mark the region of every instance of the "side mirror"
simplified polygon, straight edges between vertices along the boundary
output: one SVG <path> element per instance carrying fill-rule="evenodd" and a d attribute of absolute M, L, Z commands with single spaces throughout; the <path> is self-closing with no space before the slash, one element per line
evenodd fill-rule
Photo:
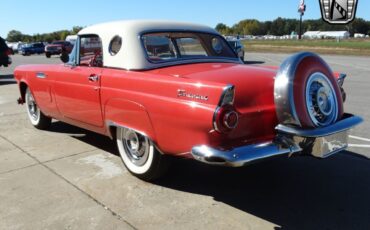
<path fill-rule="evenodd" d="M 64 63 L 70 62 L 69 61 L 69 54 L 66 52 L 62 52 L 61 56 L 60 57 L 61 61 Z"/>

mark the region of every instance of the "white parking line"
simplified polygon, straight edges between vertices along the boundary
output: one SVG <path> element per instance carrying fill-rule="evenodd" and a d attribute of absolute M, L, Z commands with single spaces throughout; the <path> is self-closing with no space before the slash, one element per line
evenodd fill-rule
<path fill-rule="evenodd" d="M 365 141 L 370 142 L 370 139 L 356 136 L 350 135 L 348 136 L 353 139 Z"/>
<path fill-rule="evenodd" d="M 356 144 L 348 144 L 349 147 L 366 148 L 370 148 L 370 145 L 366 145 Z"/>

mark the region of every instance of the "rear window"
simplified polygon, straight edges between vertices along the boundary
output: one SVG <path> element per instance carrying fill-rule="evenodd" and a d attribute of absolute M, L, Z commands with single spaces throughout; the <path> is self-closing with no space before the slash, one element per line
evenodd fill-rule
<path fill-rule="evenodd" d="M 165 62 L 186 59 L 205 59 L 209 58 L 228 59 L 232 59 L 236 58 L 234 53 L 226 43 L 224 39 L 218 35 L 202 33 L 194 33 L 172 32 L 167 32 L 165 33 L 151 33 L 142 35 L 143 44 L 148 57 L 149 61 L 154 62 Z"/>

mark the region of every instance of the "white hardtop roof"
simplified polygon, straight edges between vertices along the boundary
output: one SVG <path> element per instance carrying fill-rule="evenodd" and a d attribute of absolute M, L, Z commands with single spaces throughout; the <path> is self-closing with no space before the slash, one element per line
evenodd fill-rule
<path fill-rule="evenodd" d="M 150 69 L 168 65 L 164 63 L 160 64 L 156 63 L 152 63 L 147 60 L 146 53 L 143 47 L 140 37 L 141 34 L 149 32 L 157 32 L 180 31 L 189 32 L 187 31 L 210 33 L 220 35 L 217 31 L 210 27 L 196 24 L 180 22 L 176 22 L 160 20 L 124 20 L 122 21 L 117 21 L 99 24 L 87 27 L 81 30 L 78 34 L 80 36 L 94 34 L 99 36 L 102 42 L 103 48 L 103 54 L 104 66 L 132 70 L 139 70 Z M 122 46 L 119 52 L 115 55 L 111 55 L 109 51 L 109 45 L 111 41 L 115 36 L 120 36 L 122 39 Z M 182 62 L 180 61 L 171 64 Z"/>
<path fill-rule="evenodd" d="M 151 31 L 158 31 L 162 30 L 166 31 L 171 30 L 198 31 L 201 31 L 209 33 L 218 33 L 213 29 L 209 27 L 202 25 L 190 23 L 182 22 L 177 22 L 161 20 L 120 20 L 122 21 L 117 21 L 98 24 L 84 28 L 79 33 L 79 35 L 86 34 L 94 34 L 97 32 L 103 32 L 126 33 L 139 35 L 144 32 Z"/>

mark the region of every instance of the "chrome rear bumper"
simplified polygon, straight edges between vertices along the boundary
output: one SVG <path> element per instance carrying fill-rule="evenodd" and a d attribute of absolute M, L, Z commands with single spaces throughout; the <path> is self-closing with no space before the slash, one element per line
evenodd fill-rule
<path fill-rule="evenodd" d="M 229 166 L 234 167 L 240 167 L 253 162 L 277 156 L 297 153 L 302 151 L 307 152 L 316 157 L 321 158 L 325 158 L 341 151 L 348 147 L 348 130 L 359 124 L 363 121 L 360 117 L 349 114 L 345 114 L 342 120 L 330 126 L 314 129 L 305 129 L 295 128 L 279 125 L 276 128 L 278 134 L 273 142 L 255 144 L 238 147 L 229 150 L 219 149 L 204 145 L 192 147 L 191 155 L 197 160 L 208 164 Z"/>

